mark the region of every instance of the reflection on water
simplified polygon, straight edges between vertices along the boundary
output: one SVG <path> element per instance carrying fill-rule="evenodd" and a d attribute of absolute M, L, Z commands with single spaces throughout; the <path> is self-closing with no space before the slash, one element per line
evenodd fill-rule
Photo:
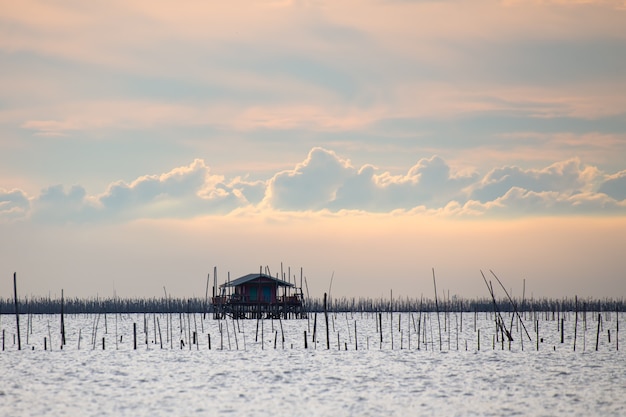
<path fill-rule="evenodd" d="M 256 321 L 220 323 L 199 316 L 187 321 L 184 317 L 160 315 L 157 327 L 153 315 L 110 315 L 105 319 L 87 315 L 66 317 L 67 345 L 60 351 L 59 316 L 24 316 L 23 350 L 19 352 L 13 342 L 14 328 L 9 316 L 3 316 L 0 325 L 5 331 L 5 351 L 0 352 L 0 415 L 23 416 L 215 415 L 272 416 L 356 416 L 457 415 L 461 416 L 544 415 L 557 416 L 626 415 L 626 365 L 623 350 L 617 351 L 615 318 L 604 321 L 596 353 L 597 328 L 591 323 L 577 329 L 577 351 L 573 351 L 573 321 L 567 320 L 562 344 L 556 320 L 539 323 L 544 340 L 537 352 L 535 340 L 520 341 L 521 333 L 514 327 L 511 348 L 494 337 L 494 321 L 482 312 L 475 328 L 473 314 L 464 314 L 462 331 L 453 313 L 442 326 L 442 351 L 439 350 L 439 330 L 425 314 L 419 322 L 415 313 L 383 317 L 383 344 L 375 315 L 332 314 L 330 329 L 331 349 L 326 351 L 325 326 L 317 322 L 317 344 L 312 343 L 313 320 L 273 322 L 267 319 L 257 332 Z M 133 349 L 132 323 L 138 323 L 138 350 Z M 193 345 L 193 331 L 197 331 L 198 345 Z M 307 331 L 308 349 L 304 349 L 304 331 Z M 44 337 L 53 350 L 44 351 Z M 478 328 L 481 332 L 480 351 L 477 342 Z M 608 329 L 613 329 L 611 344 L 608 340 Z M 531 318 L 525 325 L 534 330 Z M 207 348 L 210 333 L 213 346 Z M 28 345 L 24 339 L 28 326 Z M 105 351 L 100 342 L 105 337 Z"/>

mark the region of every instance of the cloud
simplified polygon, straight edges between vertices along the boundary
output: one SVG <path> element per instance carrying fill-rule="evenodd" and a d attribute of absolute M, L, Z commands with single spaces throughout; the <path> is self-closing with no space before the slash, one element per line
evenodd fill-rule
<path fill-rule="evenodd" d="M 95 208 L 88 200 L 86 192 L 82 186 L 76 185 L 72 186 L 67 192 L 62 185 L 55 185 L 43 189 L 39 195 L 33 199 L 33 218 L 37 221 L 52 222 L 59 223 L 74 222 L 79 223 L 88 219 Z"/>
<path fill-rule="evenodd" d="M 91 195 L 79 184 L 66 189 L 62 184 L 45 188 L 37 196 L 29 197 L 21 190 L 0 191 L 0 218 L 11 220 L 30 216 L 34 221 L 53 223 L 72 223 L 112 221 L 122 222 L 150 218 L 188 218 L 239 213 L 313 213 L 341 215 L 358 212 L 379 213 L 394 215 L 405 213 L 451 217 L 521 217 L 542 215 L 626 215 L 626 171 L 606 175 L 597 168 L 572 159 L 554 163 L 543 168 L 521 168 L 517 166 L 504 166 L 492 169 L 482 177 L 476 170 L 458 174 L 443 158 L 436 155 L 421 159 L 404 173 L 384 171 L 370 164 L 355 168 L 350 161 L 331 150 L 315 146 L 306 157 L 292 169 L 279 171 L 266 180 L 249 180 L 247 176 L 230 178 L 212 172 L 209 166 L 201 159 L 161 174 L 143 175 L 130 182 L 114 181 L 100 194 Z"/>
<path fill-rule="evenodd" d="M 28 212 L 30 208 L 30 203 L 26 195 L 22 190 L 14 189 L 9 191 L 2 188 L 0 188 L 0 220 L 5 219 L 16 219 L 24 217 Z"/>
<path fill-rule="evenodd" d="M 491 201 L 503 196 L 511 189 L 518 188 L 534 192 L 557 191 L 561 193 L 572 194 L 580 192 L 589 185 L 589 176 L 593 177 L 595 170 L 590 167 L 583 167 L 578 159 L 572 159 L 566 161 L 558 162 L 542 169 L 524 169 L 514 166 L 508 166 L 493 169 L 477 184 L 471 187 L 470 198 L 483 202 Z"/>
<path fill-rule="evenodd" d="M 604 193 L 618 201 L 622 201 L 626 200 L 626 171 L 622 171 L 613 175 L 609 175 L 605 181 L 601 184 L 599 188 L 599 192 Z"/>
<path fill-rule="evenodd" d="M 196 159 L 190 165 L 173 169 L 165 174 L 143 176 L 130 183 L 119 181 L 110 185 L 106 191 L 95 199 L 102 210 L 116 216 L 136 218 L 146 215 L 150 217 L 190 217 L 208 214 L 226 213 L 246 204 L 244 193 L 224 183 L 224 176 L 212 175 L 209 168 L 202 159 Z M 248 185 L 246 183 L 238 182 L 236 184 Z"/>
<path fill-rule="evenodd" d="M 332 151 L 316 147 L 310 151 L 305 161 L 297 165 L 294 169 L 280 172 L 270 179 L 265 202 L 272 207 L 287 210 L 319 210 L 326 207 L 328 203 L 334 200 L 337 190 L 348 177 L 354 176 L 355 170 L 350 164 L 350 162 L 339 157 Z"/>
<path fill-rule="evenodd" d="M 65 121 L 64 122 L 53 120 L 31 120 L 33 121 L 28 121 L 21 125 L 22 128 L 35 131 L 35 135 L 46 136 L 65 136 L 67 131 L 75 130 L 77 128 L 73 123 Z"/>
<path fill-rule="evenodd" d="M 462 176 L 452 174 L 449 166 L 443 159 L 437 156 L 422 159 L 402 175 L 393 175 L 388 172 L 377 173 L 376 168 L 370 165 L 363 166 L 354 177 L 349 178 L 346 182 L 337 192 L 337 196 L 330 208 L 335 209 L 367 209 L 372 211 L 383 212 L 398 209 L 410 209 L 414 207 L 423 205 L 429 207 L 444 205 L 451 200 L 461 197 L 461 190 L 476 179 L 474 175 Z"/>
<path fill-rule="evenodd" d="M 554 191 L 545 191 L 539 192 L 526 190 L 519 187 L 513 187 L 502 196 L 488 202 L 469 201 L 456 213 L 463 214 L 504 216 L 508 217 L 558 215 L 592 215 L 596 214 L 609 215 L 621 215 L 626 214 L 626 202 L 620 202 L 603 194 L 591 192 L 571 195 Z"/>
<path fill-rule="evenodd" d="M 35 221 L 50 223 L 73 223 L 111 221 L 126 221 L 147 218 L 186 218 L 214 214 L 226 214 L 236 209 L 260 202 L 266 186 L 258 181 L 247 181 L 238 177 L 226 184 L 223 176 L 211 174 L 209 168 L 202 159 L 196 159 L 189 165 L 176 168 L 164 174 L 142 176 L 129 183 L 118 181 L 110 184 L 104 192 L 98 195 L 88 195 L 83 187 L 76 185 L 67 190 L 60 184 L 43 189 L 40 194 L 32 199 L 32 214 Z M 1 207 L 0 216 L 7 218 L 13 212 L 25 212 L 28 208 L 28 198 L 22 193 L 11 192 L 3 194 L 2 199 L 7 200 Z"/>

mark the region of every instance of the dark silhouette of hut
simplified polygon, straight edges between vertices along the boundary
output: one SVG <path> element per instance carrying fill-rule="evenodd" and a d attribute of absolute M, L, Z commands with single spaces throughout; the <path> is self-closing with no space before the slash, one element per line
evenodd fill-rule
<path fill-rule="evenodd" d="M 220 295 L 213 297 L 212 301 L 214 317 L 220 319 L 230 316 L 237 319 L 254 318 L 302 318 L 306 317 L 304 313 L 303 293 L 301 288 L 296 288 L 294 284 L 275 278 L 270 275 L 261 273 L 252 273 L 220 285 Z"/>

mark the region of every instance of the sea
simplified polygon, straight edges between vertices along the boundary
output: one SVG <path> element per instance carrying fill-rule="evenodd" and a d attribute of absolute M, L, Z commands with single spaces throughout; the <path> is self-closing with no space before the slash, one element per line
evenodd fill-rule
<path fill-rule="evenodd" d="M 218 320 L 207 314 L 87 314 L 63 316 L 64 342 L 60 315 L 21 315 L 18 342 L 15 315 L 0 315 L 2 335 L 0 358 L 0 416 L 350 416 L 626 416 L 626 340 L 618 327 L 626 321 L 623 313 L 559 313 L 527 312 L 523 314 L 503 313 L 500 317 L 492 312 L 403 313 L 393 312 L 369 313 L 310 313 L 306 319 Z"/>

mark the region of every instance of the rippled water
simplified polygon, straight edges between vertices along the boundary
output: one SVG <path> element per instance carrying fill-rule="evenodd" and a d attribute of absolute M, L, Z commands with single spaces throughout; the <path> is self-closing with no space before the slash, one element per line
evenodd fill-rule
<path fill-rule="evenodd" d="M 540 347 L 527 339 L 522 350 L 519 327 L 510 348 L 494 340 L 494 325 L 488 315 L 479 316 L 474 329 L 473 314 L 464 314 L 462 331 L 454 314 L 442 326 L 442 347 L 440 351 L 438 324 L 434 316 L 423 316 L 420 328 L 420 347 L 417 351 L 417 315 L 381 315 L 384 342 L 381 346 L 376 315 L 333 314 L 329 327 L 331 350 L 327 350 L 323 316 L 318 314 L 316 346 L 312 341 L 313 320 L 262 322 L 263 345 L 255 321 L 240 322 L 224 321 L 220 338 L 219 322 L 196 315 L 196 322 L 188 316 L 162 316 L 140 315 L 108 316 L 105 330 L 103 316 L 66 316 L 67 344 L 60 351 L 59 316 L 23 316 L 22 351 L 13 344 L 14 324 L 9 316 L 3 316 L 0 325 L 5 332 L 5 350 L 0 353 L 0 416 L 97 416 L 226 415 L 265 416 L 390 416 L 425 415 L 492 416 L 512 415 L 555 416 L 626 415 L 626 365 L 623 350 L 617 350 L 615 318 L 603 322 L 596 352 L 597 323 L 587 322 L 587 331 L 578 323 L 577 348 L 573 352 L 573 321 L 568 316 L 561 345 L 557 321 L 540 320 Z M 189 328 L 202 334 L 197 345 L 189 344 Z M 132 323 L 138 323 L 138 350 L 133 350 Z M 43 350 L 43 338 L 52 336 L 52 350 Z M 536 335 L 533 320 L 525 321 L 531 337 Z M 481 350 L 476 349 L 477 330 L 481 328 Z M 304 349 L 304 330 L 308 336 L 308 349 Z M 208 334 L 213 339 L 210 351 L 208 344 Z M 391 334 L 396 338 L 391 350 Z M 181 350 L 180 339 L 187 341 Z M 79 330 L 82 344 L 78 350 Z M 107 343 L 102 351 L 101 338 Z M 357 326 L 355 346 L 354 322 Z M 609 330 L 613 337 L 608 343 Z"/>

